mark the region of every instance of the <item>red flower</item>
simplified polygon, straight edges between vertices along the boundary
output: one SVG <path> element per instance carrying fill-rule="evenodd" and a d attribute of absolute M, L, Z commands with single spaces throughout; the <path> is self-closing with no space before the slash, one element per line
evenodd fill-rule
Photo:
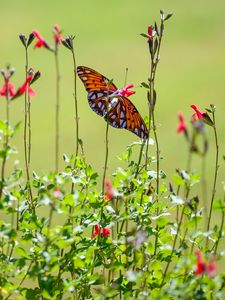
<path fill-rule="evenodd" d="M 177 127 L 177 132 L 180 133 L 185 132 L 187 130 L 186 127 L 186 123 L 182 112 L 179 112 L 178 115 L 179 123 Z"/>
<path fill-rule="evenodd" d="M 153 37 L 153 31 L 151 25 L 149 25 L 148 28 L 148 41 L 151 41 Z"/>
<path fill-rule="evenodd" d="M 197 250 L 195 253 L 195 254 L 197 258 L 196 266 L 195 275 L 199 275 L 204 274 L 204 273 L 210 277 L 214 277 L 216 275 L 217 267 L 216 262 L 215 264 L 214 259 L 213 257 L 209 263 L 208 263 L 204 261 L 202 253 L 201 254 L 200 250 Z"/>
<path fill-rule="evenodd" d="M 110 234 L 110 229 L 108 228 L 103 228 L 101 231 L 101 235 L 105 236 L 103 237 L 108 237 Z"/>
<path fill-rule="evenodd" d="M 134 87 L 134 86 L 133 84 L 130 84 L 126 85 L 126 86 L 122 88 L 117 91 L 119 95 L 127 97 L 132 96 L 130 95 L 137 93 L 134 91 L 130 91 L 129 89 Z"/>
<path fill-rule="evenodd" d="M 29 96 L 35 96 L 35 94 L 34 90 L 30 87 L 30 83 L 33 78 L 33 74 L 30 74 L 26 79 L 23 85 L 20 87 L 19 88 L 17 92 L 20 95 L 24 94 L 27 90 Z"/>
<path fill-rule="evenodd" d="M 36 44 L 35 42 L 34 48 L 39 48 L 43 47 L 48 49 L 51 50 L 51 48 L 48 43 L 47 43 L 39 32 L 35 30 L 32 31 L 32 32 L 34 35 L 36 39 Z"/>
<path fill-rule="evenodd" d="M 13 97 L 15 95 L 16 91 L 13 84 L 9 81 L 8 81 L 7 85 L 5 81 L 4 83 L 0 90 L 0 95 L 2 96 L 6 96 L 6 91 L 8 86 L 8 95 L 9 97 Z"/>
<path fill-rule="evenodd" d="M 114 190 L 111 184 L 111 183 L 110 179 L 105 179 L 105 188 L 106 192 L 104 196 L 104 200 L 109 201 L 113 198 L 114 194 Z"/>
<path fill-rule="evenodd" d="M 62 44 L 62 34 L 59 28 L 59 26 L 60 25 L 56 24 L 54 26 L 53 34 L 54 32 L 53 37 L 57 46 L 61 44 Z"/>
<path fill-rule="evenodd" d="M 110 229 L 108 228 L 102 228 L 101 232 L 101 236 L 102 234 L 104 237 L 108 237 L 110 234 Z M 91 237 L 93 238 L 97 236 L 99 233 L 99 225 L 97 224 L 95 225 L 94 226 L 94 231 Z"/>
<path fill-rule="evenodd" d="M 94 231 L 91 237 L 93 238 L 97 236 L 99 232 L 99 225 L 95 224 L 97 225 L 94 225 Z"/>
<path fill-rule="evenodd" d="M 203 260 L 203 258 L 202 254 L 198 249 L 195 253 L 195 254 L 197 258 L 196 266 L 195 275 L 200 275 L 204 273 L 206 269 L 206 266 Z"/>
<path fill-rule="evenodd" d="M 197 118 L 195 117 L 197 116 L 199 120 L 202 120 L 203 119 L 203 115 L 200 111 L 196 105 L 192 104 L 191 106 L 192 110 L 193 108 L 196 113 L 196 114 L 193 115 L 193 119 Z"/>

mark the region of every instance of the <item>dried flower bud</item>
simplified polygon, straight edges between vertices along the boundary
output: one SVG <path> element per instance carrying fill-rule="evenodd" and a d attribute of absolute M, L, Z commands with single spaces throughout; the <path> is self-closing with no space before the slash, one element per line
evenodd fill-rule
<path fill-rule="evenodd" d="M 70 36 L 67 37 L 62 40 L 62 44 L 67 48 L 72 51 L 73 51 L 73 39 L 76 37 Z"/>
<path fill-rule="evenodd" d="M 33 33 L 30 33 L 27 44 L 27 46 L 28 48 L 30 44 L 31 44 L 35 37 Z"/>
<path fill-rule="evenodd" d="M 39 79 L 41 75 L 40 71 L 37 71 L 34 75 L 32 81 L 31 79 L 30 85 L 34 83 L 35 81 Z"/>
<path fill-rule="evenodd" d="M 21 41 L 24 46 L 25 48 L 26 46 L 26 44 L 27 40 L 24 34 L 20 34 L 19 37 Z"/>

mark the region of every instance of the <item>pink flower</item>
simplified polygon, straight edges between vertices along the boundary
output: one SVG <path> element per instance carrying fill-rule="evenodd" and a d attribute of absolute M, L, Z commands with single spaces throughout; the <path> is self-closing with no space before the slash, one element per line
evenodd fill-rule
<path fill-rule="evenodd" d="M 62 194 L 60 190 L 58 189 L 54 190 L 53 193 L 54 197 L 59 198 Z"/>
<path fill-rule="evenodd" d="M 56 24 L 55 23 L 53 33 L 53 37 L 57 46 L 61 44 L 62 44 L 62 34 L 59 28 L 59 26 L 60 25 Z"/>
<path fill-rule="evenodd" d="M 6 85 L 6 82 L 4 82 L 4 83 L 0 90 L 0 95 L 3 96 L 7 96 L 6 93 L 7 95 L 7 91 L 6 91 L 8 87 L 8 95 L 9 97 L 13 97 L 15 95 L 16 91 L 14 86 L 9 80 Z"/>
<path fill-rule="evenodd" d="M 126 86 L 122 88 L 117 91 L 119 95 L 127 97 L 132 96 L 130 95 L 137 93 L 134 91 L 130 91 L 129 89 L 134 87 L 134 84 L 130 84 L 126 85 Z"/>
<path fill-rule="evenodd" d="M 151 41 L 153 37 L 153 31 L 151 25 L 149 25 L 148 28 L 148 41 Z"/>
<path fill-rule="evenodd" d="M 211 261 L 206 267 L 206 272 L 209 277 L 214 277 L 216 274 L 217 268 L 217 264 L 213 261 Z"/>
<path fill-rule="evenodd" d="M 110 234 L 110 229 L 108 228 L 102 228 L 101 233 L 101 235 L 105 236 L 103 237 L 108 237 Z M 94 226 L 94 231 L 91 237 L 93 238 L 97 236 L 98 236 L 99 232 L 99 225 L 97 224 L 95 225 Z"/>
<path fill-rule="evenodd" d="M 185 132 L 187 130 L 186 125 L 186 123 L 182 112 L 179 112 L 178 115 L 179 123 L 177 127 L 177 132 L 180 133 Z"/>
<path fill-rule="evenodd" d="M 104 196 L 104 200 L 109 201 L 113 198 L 114 194 L 114 190 L 111 183 L 110 179 L 105 179 L 105 188 L 106 192 Z"/>
<path fill-rule="evenodd" d="M 193 119 L 194 118 L 197 116 L 199 120 L 202 120 L 203 119 L 203 115 L 200 111 L 196 105 L 192 104 L 190 107 L 197 113 L 193 115 Z"/>
<path fill-rule="evenodd" d="M 48 43 L 45 40 L 42 36 L 37 30 L 33 30 L 32 32 L 34 35 L 36 39 L 36 44 L 35 42 L 34 48 L 42 48 L 40 47 L 46 48 L 50 50 L 52 50 Z"/>

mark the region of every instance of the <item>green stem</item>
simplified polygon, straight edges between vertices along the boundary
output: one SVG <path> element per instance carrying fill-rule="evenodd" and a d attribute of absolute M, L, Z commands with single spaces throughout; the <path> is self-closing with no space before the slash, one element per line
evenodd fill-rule
<path fill-rule="evenodd" d="M 6 87 L 6 132 L 4 135 L 4 142 L 3 146 L 5 151 L 4 157 L 2 162 L 1 175 L 0 195 L 0 199 L 1 199 L 4 186 L 5 182 L 5 168 L 7 156 L 8 156 L 7 151 L 8 147 L 9 131 L 9 95 L 9 90 L 8 86 L 9 80 L 7 79 L 5 79 Z"/>
<path fill-rule="evenodd" d="M 225 212 L 223 209 L 222 214 L 222 216 L 221 223 L 219 231 L 218 238 L 215 244 L 214 254 L 216 255 L 219 243 L 223 235 L 223 230 L 225 219 Z M 225 205 L 225 195 L 224 193 L 224 197 L 223 201 Z"/>
<path fill-rule="evenodd" d="M 59 63 L 58 54 L 58 50 L 57 45 L 54 52 L 55 56 L 55 60 L 56 76 L 56 109 L 55 128 L 56 129 L 55 136 L 55 171 L 58 172 L 59 166 L 59 120 L 60 102 L 60 84 L 59 86 L 60 80 Z"/>
<path fill-rule="evenodd" d="M 106 146 L 105 150 L 106 150 L 105 160 L 104 167 L 103 175 L 102 184 L 102 192 L 104 196 L 105 182 L 106 172 L 107 168 L 108 158 L 109 149 L 108 145 L 109 143 L 108 136 L 109 124 L 107 121 L 106 129 L 105 140 Z"/>
<path fill-rule="evenodd" d="M 78 111 L 77 94 L 77 80 L 76 65 L 75 54 L 73 49 L 72 51 L 73 60 L 74 74 L 74 104 L 75 112 L 76 128 L 76 157 L 78 154 L 79 138 L 79 122 Z"/>
<path fill-rule="evenodd" d="M 214 125 L 213 127 L 215 140 L 216 148 L 215 166 L 214 178 L 213 185 L 211 200 L 210 207 L 209 215 L 208 220 L 207 227 L 207 231 L 209 231 L 210 227 L 211 218 L 212 214 L 212 210 L 215 196 L 216 191 L 216 187 L 218 171 L 218 165 L 219 149 L 217 133 L 216 128 L 215 112 L 213 109 L 213 121 Z M 208 238 L 207 236 L 206 243 L 206 247 L 208 244 Z"/>
<path fill-rule="evenodd" d="M 32 191 L 30 183 L 29 167 L 30 159 L 30 141 L 31 137 L 30 126 L 30 110 L 29 106 L 30 100 L 28 99 L 28 95 L 27 88 L 25 92 L 24 103 L 24 108 L 25 112 L 24 113 L 24 146 L 25 164 L 26 174 L 27 180 L 29 197 L 31 201 L 33 200 Z M 25 77 L 27 81 L 28 67 L 28 50 L 25 46 Z M 27 128 L 29 127 L 28 141 L 29 141 L 27 145 Z"/>
<path fill-rule="evenodd" d="M 31 104 L 30 97 L 28 94 L 28 167 L 30 170 L 31 151 Z"/>
<path fill-rule="evenodd" d="M 202 193 L 203 205 L 206 217 L 207 215 L 208 217 L 208 206 L 207 199 L 208 201 L 207 193 L 207 189 L 206 172 L 206 156 L 205 154 L 202 158 L 202 182 L 201 180 L 202 188 Z M 205 230 L 207 227 L 207 218 L 205 218 Z"/>
<path fill-rule="evenodd" d="M 139 172 L 139 169 L 142 157 L 144 145 L 145 145 L 145 141 L 143 141 L 141 145 L 139 156 L 138 162 L 137 163 L 137 167 L 135 175 L 135 177 L 136 179 Z"/>

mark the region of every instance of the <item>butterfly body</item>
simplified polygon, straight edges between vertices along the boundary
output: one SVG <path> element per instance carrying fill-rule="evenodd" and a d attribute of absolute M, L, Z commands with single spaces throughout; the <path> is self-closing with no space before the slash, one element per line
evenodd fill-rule
<path fill-rule="evenodd" d="M 83 83 L 88 94 L 88 102 L 92 110 L 102 117 L 112 126 L 116 128 L 124 128 L 132 132 L 138 136 L 143 139 L 148 139 L 148 131 L 144 122 L 138 111 L 131 101 L 126 97 L 119 94 L 116 86 L 107 78 L 96 71 L 90 68 L 82 66 L 77 67 L 77 73 Z"/>

